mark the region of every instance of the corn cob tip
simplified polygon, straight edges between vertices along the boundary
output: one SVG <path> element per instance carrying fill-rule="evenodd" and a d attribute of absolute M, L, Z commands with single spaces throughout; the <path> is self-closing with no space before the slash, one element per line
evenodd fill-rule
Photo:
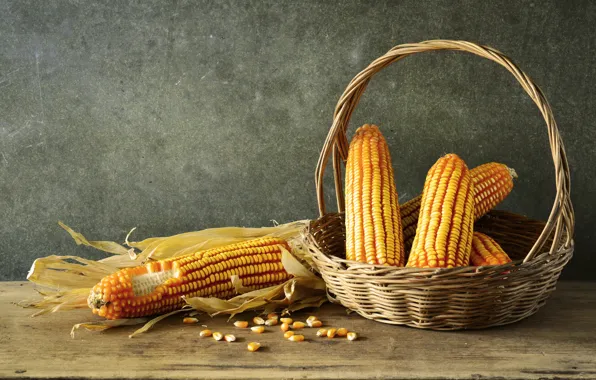
<path fill-rule="evenodd" d="M 359 135 L 369 131 L 378 132 L 379 132 L 379 127 L 373 124 L 365 124 L 356 129 L 355 135 Z"/>
<path fill-rule="evenodd" d="M 517 173 L 516 173 L 515 169 L 508 167 L 507 166 L 507 170 L 508 170 L 510 174 L 513 179 L 517 179 L 518 177 Z"/>

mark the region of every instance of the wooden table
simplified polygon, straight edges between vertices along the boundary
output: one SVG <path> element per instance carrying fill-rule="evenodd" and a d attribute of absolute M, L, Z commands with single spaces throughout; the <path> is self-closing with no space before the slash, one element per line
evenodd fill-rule
<path fill-rule="evenodd" d="M 306 342 L 285 341 L 277 325 L 261 335 L 238 329 L 223 318 L 202 317 L 199 325 L 182 325 L 180 316 L 173 316 L 158 325 L 148 333 L 129 339 L 128 335 L 136 327 L 121 327 L 102 332 L 79 331 L 73 340 L 69 334 L 73 324 L 95 319 L 86 309 L 31 318 L 32 310 L 20 308 L 13 303 L 32 296 L 34 292 L 31 284 L 16 282 L 0 282 L 0 378 L 169 378 L 222 378 L 306 378 L 350 379 L 363 378 L 392 379 L 450 379 L 454 378 L 475 379 L 596 378 L 596 283 L 560 283 L 557 290 L 544 308 L 532 317 L 512 325 L 480 331 L 438 332 L 387 325 L 366 320 L 354 314 L 348 315 L 343 308 L 329 304 L 314 312 L 326 325 L 343 326 L 360 334 L 359 340 L 351 342 L 343 338 L 316 338 L 315 329 L 305 329 Z M 235 334 L 239 340 L 233 343 L 221 342 L 199 337 L 202 323 L 213 330 Z M 245 350 L 248 341 L 260 341 L 262 350 L 252 353 Z M 304 320 L 309 313 L 299 313 L 294 318 Z"/>

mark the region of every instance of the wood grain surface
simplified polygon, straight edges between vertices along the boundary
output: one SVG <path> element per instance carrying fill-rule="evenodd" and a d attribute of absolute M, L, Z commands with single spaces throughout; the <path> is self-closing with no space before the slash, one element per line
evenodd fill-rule
<path fill-rule="evenodd" d="M 0 282 L 0 378 L 91 378 L 95 379 L 162 378 L 174 379 L 197 378 L 226 379 L 232 378 L 345 379 L 371 378 L 382 379 L 596 379 L 596 283 L 561 282 L 553 296 L 537 314 L 517 324 L 485 330 L 454 332 L 439 332 L 387 325 L 367 320 L 334 305 L 326 305 L 319 310 L 296 314 L 293 318 L 304 320 L 310 314 L 316 315 L 328 326 L 345 327 L 359 333 L 360 339 L 351 343 L 344 338 L 327 339 L 315 337 L 315 329 L 305 329 L 306 342 L 292 342 L 284 340 L 278 327 L 269 327 L 264 334 L 259 335 L 235 328 L 227 319 L 201 316 L 199 325 L 182 325 L 180 316 L 174 316 L 159 324 L 148 333 L 129 339 L 128 335 L 136 327 L 121 327 L 102 332 L 78 331 L 74 339 L 68 335 L 73 324 L 96 319 L 88 310 L 59 313 L 31 318 L 33 310 L 19 308 L 13 303 L 34 296 L 33 286 L 20 282 Z M 239 341 L 232 343 L 220 342 L 198 336 L 203 324 L 216 331 L 235 334 Z M 246 346 L 249 341 L 260 341 L 262 350 L 252 353 L 247 351 Z M 253 314 L 244 314 L 244 319 L 252 318 Z"/>

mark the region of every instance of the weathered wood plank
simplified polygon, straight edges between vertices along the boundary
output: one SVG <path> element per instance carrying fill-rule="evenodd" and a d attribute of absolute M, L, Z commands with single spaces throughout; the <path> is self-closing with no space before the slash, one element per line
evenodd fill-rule
<path fill-rule="evenodd" d="M 562 283 L 544 308 L 534 316 L 516 324 L 487 330 L 458 332 L 434 332 L 386 325 L 366 320 L 356 315 L 347 315 L 343 308 L 327 305 L 315 312 L 326 324 L 345 327 L 360 333 L 361 339 L 354 342 L 336 338 L 332 340 L 317 338 L 314 329 L 305 329 L 307 341 L 300 343 L 284 341 L 277 326 L 260 336 L 236 329 L 223 318 L 202 317 L 200 325 L 181 325 L 181 317 L 172 317 L 148 333 L 132 339 L 126 337 L 135 327 L 116 328 L 102 333 L 81 331 L 72 340 L 69 334 L 72 324 L 96 319 L 91 313 L 85 310 L 61 313 L 34 318 L 28 317 L 33 311 L 14 306 L 14 302 L 33 296 L 33 288 L 30 284 L 10 282 L 0 284 L 0 378 L 51 378 L 62 377 L 85 378 L 212 378 L 217 379 L 240 378 L 302 378 L 354 379 L 358 378 L 405 379 L 500 378 L 504 379 L 573 378 L 596 378 L 596 283 Z M 235 344 L 198 338 L 201 323 L 221 332 L 234 332 L 239 339 Z M 246 350 L 246 343 L 253 340 L 260 341 L 264 348 L 252 354 Z M 308 314 L 302 313 L 294 317 L 304 319 Z"/>

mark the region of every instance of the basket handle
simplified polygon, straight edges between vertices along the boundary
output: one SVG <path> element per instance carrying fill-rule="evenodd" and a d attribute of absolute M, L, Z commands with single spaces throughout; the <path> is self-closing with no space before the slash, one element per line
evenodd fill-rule
<path fill-rule="evenodd" d="M 377 59 L 353 78 L 340 98 L 335 108 L 333 122 L 319 157 L 315 173 L 315 183 L 320 216 L 324 215 L 326 211 L 323 184 L 324 172 L 331 154 L 333 155 L 334 178 L 338 211 L 344 212 L 344 198 L 341 166 L 347 159 L 349 144 L 346 133 L 350 118 L 369 82 L 373 76 L 387 66 L 412 54 L 437 50 L 451 50 L 468 52 L 493 61 L 505 67 L 518 81 L 526 92 L 538 107 L 546 123 L 555 171 L 556 197 L 544 230 L 526 257 L 524 262 L 529 260 L 542 248 L 549 237 L 553 235 L 553 242 L 548 253 L 553 254 L 558 250 L 561 240 L 564 239 L 564 248 L 568 247 L 572 244 L 574 225 L 574 214 L 570 198 L 570 175 L 565 150 L 550 106 L 540 88 L 505 55 L 495 49 L 465 41 L 443 40 L 431 40 L 418 43 L 398 45 Z"/>

